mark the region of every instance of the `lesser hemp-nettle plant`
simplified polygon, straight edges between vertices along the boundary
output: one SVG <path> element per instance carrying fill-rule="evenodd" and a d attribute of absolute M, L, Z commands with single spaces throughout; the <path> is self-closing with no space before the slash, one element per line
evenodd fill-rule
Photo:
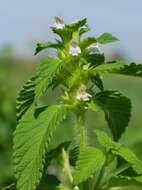
<path fill-rule="evenodd" d="M 142 185 L 142 163 L 132 151 L 118 142 L 128 125 L 131 114 L 131 103 L 130 99 L 117 90 L 113 90 L 105 89 L 102 76 L 107 73 L 112 73 L 115 75 L 127 75 L 135 77 L 142 77 L 142 65 L 133 63 L 129 64 L 124 64 L 123 60 L 116 60 L 106 61 L 105 56 L 100 49 L 100 45 L 104 45 L 110 43 L 118 41 L 116 37 L 109 33 L 104 33 L 100 36 L 82 37 L 90 30 L 87 24 L 87 20 L 83 19 L 70 24 L 65 24 L 63 18 L 55 17 L 55 23 L 51 26 L 52 32 L 59 36 L 54 42 L 40 43 L 37 44 L 35 55 L 46 48 L 53 48 L 56 50 L 54 56 L 48 56 L 38 63 L 35 75 L 28 80 L 19 94 L 17 101 L 17 127 L 14 136 L 14 148 L 13 159 L 17 190 L 104 190 L 120 186 L 133 184 Z M 91 109 L 94 113 L 103 110 L 108 129 L 107 132 L 101 130 L 89 129 L 96 140 L 96 145 L 91 144 L 88 137 L 88 129 L 86 126 L 86 113 Z M 65 125 L 64 129 L 71 127 L 72 132 L 70 140 L 66 140 L 62 126 Z M 47 101 L 49 92 L 56 94 L 56 100 L 51 99 Z M 67 121 L 71 114 L 74 122 Z M 59 142 L 57 137 L 62 136 L 62 141 Z"/>

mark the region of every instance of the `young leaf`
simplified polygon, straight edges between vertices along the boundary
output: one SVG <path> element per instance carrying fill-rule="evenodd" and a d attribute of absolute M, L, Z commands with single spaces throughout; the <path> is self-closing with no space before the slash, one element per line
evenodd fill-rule
<path fill-rule="evenodd" d="M 35 94 L 35 77 L 33 77 L 27 81 L 20 92 L 17 99 L 16 104 L 16 112 L 17 120 L 19 121 L 23 115 L 29 108 L 32 104 L 34 100 Z"/>
<path fill-rule="evenodd" d="M 73 174 L 74 184 L 78 184 L 88 179 L 92 174 L 97 173 L 98 173 L 103 166 L 105 161 L 105 157 L 103 153 L 98 149 L 93 147 L 86 147 L 82 150 L 81 151 L 79 157 L 76 164 L 75 170 Z"/>
<path fill-rule="evenodd" d="M 61 42 L 59 43 L 45 42 L 47 43 L 37 43 L 37 46 L 35 51 L 35 55 L 39 53 L 41 51 L 48 48 L 53 48 L 57 49 L 61 47 L 62 46 Z"/>
<path fill-rule="evenodd" d="M 108 127 L 109 127 L 113 135 L 113 137 L 115 141 L 119 140 L 119 139 L 127 126 L 130 118 L 131 108 L 131 104 L 130 100 L 119 92 L 117 91 L 112 90 L 112 91 L 107 90 L 96 94 L 94 98 L 94 102 L 100 106 L 104 111 L 105 115 L 105 117 L 108 123 Z"/>
<path fill-rule="evenodd" d="M 45 92 L 48 87 L 52 82 L 53 79 L 58 72 L 62 65 L 63 65 L 63 61 L 57 58 L 51 57 L 49 57 L 45 59 L 40 62 L 37 68 L 37 74 L 36 83 L 35 94 L 36 98 L 35 96 L 36 101 L 40 96 L 42 96 L 44 92 Z"/>
<path fill-rule="evenodd" d="M 86 48 L 92 44 L 97 42 L 97 41 L 95 37 L 90 37 L 83 39 L 80 43 L 80 45 L 81 49 L 85 49 Z"/>
<path fill-rule="evenodd" d="M 89 26 L 87 26 L 80 28 L 79 33 L 80 37 L 81 36 L 85 33 L 89 32 L 91 30 L 87 27 Z"/>
<path fill-rule="evenodd" d="M 49 107 L 41 113 L 39 114 L 38 118 L 34 118 L 34 111 L 33 107 L 30 108 L 23 117 L 17 127 L 14 137 L 14 166 L 15 176 L 17 180 L 17 189 L 21 190 L 25 190 L 29 189 L 31 190 L 35 190 L 37 186 L 38 185 L 42 175 L 44 159 L 45 158 L 45 154 L 47 151 L 48 145 L 52 136 L 52 135 L 56 128 L 65 118 L 66 116 L 66 108 L 62 105 L 54 105 Z"/>
<path fill-rule="evenodd" d="M 103 33 L 102 35 L 97 38 L 98 43 L 103 44 L 111 43 L 114 42 L 119 41 L 118 38 L 117 38 L 111 34 L 109 33 Z"/>
<path fill-rule="evenodd" d="M 69 28 L 74 32 L 78 31 L 81 27 L 85 26 L 87 22 L 87 19 L 85 18 L 83 19 L 82 19 L 72 23 L 73 24 L 67 25 L 65 26 Z"/>
<path fill-rule="evenodd" d="M 111 139 L 105 132 L 102 131 L 98 131 L 96 132 L 99 143 L 105 147 L 106 149 L 111 151 L 113 155 L 118 156 L 119 156 L 129 163 L 130 165 L 134 170 L 137 174 L 142 174 L 142 163 L 133 152 L 129 149 L 125 147 L 120 144 L 113 141 Z"/>

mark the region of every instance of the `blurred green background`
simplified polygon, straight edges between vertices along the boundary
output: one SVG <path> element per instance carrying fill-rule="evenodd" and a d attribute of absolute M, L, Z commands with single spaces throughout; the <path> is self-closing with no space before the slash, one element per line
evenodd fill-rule
<path fill-rule="evenodd" d="M 120 57 L 128 61 L 132 60 L 142 63 L 142 40 L 141 36 L 142 30 L 142 25 L 140 21 L 142 17 L 142 13 L 141 9 L 142 5 L 142 0 L 129 1 L 131 0 L 121 0 L 117 1 L 111 0 L 107 1 L 101 0 L 97 1 L 93 0 L 86 1 L 80 0 L 73 0 L 69 1 L 63 0 L 60 1 L 56 0 L 49 1 L 43 0 L 39 1 L 29 0 L 22 1 L 16 0 L 11 1 L 7 0 L 0 0 L 0 22 L 1 26 L 0 33 L 0 189 L 10 184 L 14 181 L 12 169 L 12 142 L 13 132 L 16 126 L 15 109 L 15 103 L 18 92 L 24 83 L 31 75 L 35 69 L 35 64 L 39 59 L 40 57 L 35 58 L 33 55 L 36 41 L 46 41 L 54 38 L 49 29 L 49 25 L 52 24 L 54 16 L 59 15 L 66 19 L 64 20 L 69 22 L 84 17 L 88 18 L 89 25 L 92 29 L 89 35 L 99 34 L 103 32 L 110 32 L 117 36 L 121 41 L 115 45 L 110 45 L 103 49 L 108 57 L 111 59 Z M 125 134 L 121 137 L 121 142 L 132 148 L 142 160 L 142 79 L 118 76 L 106 75 L 104 78 L 105 84 L 105 88 L 114 89 L 119 89 L 132 100 L 132 118 Z M 107 127 L 102 114 L 95 114 L 90 111 L 88 121 L 89 128 Z M 136 186 L 126 189 L 129 190 L 137 190 Z M 47 55 L 47 51 L 43 51 L 42 56 Z M 90 135 L 90 139 L 95 142 L 94 137 Z M 58 137 L 59 142 L 61 137 Z M 139 190 L 142 189 L 140 186 Z"/>

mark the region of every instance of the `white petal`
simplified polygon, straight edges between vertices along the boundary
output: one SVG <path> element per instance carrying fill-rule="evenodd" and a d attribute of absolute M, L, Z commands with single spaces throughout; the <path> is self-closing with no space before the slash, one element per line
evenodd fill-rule
<path fill-rule="evenodd" d="M 56 22 L 51 26 L 54 27 L 57 29 L 63 29 L 65 25 L 64 23 L 58 23 Z"/>
<path fill-rule="evenodd" d="M 86 49 L 89 51 L 89 54 L 97 54 L 101 53 L 101 50 L 98 44 L 99 43 L 95 43 L 91 45 Z"/>
<path fill-rule="evenodd" d="M 70 47 L 69 54 L 71 54 L 73 56 L 77 56 L 81 53 L 81 49 L 77 46 L 78 47 Z"/>

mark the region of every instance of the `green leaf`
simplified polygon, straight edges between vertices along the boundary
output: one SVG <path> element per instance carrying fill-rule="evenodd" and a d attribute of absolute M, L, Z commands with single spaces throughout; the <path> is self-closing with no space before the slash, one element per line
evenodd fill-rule
<path fill-rule="evenodd" d="M 37 76 L 36 81 L 35 96 L 36 96 L 35 98 L 36 100 L 42 96 L 51 83 L 52 83 L 53 79 L 59 71 L 64 62 L 61 60 L 57 58 L 53 57 L 49 57 L 45 59 L 40 62 L 37 68 Z"/>
<path fill-rule="evenodd" d="M 126 65 L 128 64 L 123 64 L 123 67 L 121 67 L 113 71 L 112 72 L 112 73 L 125 75 L 137 77 L 141 77 L 142 79 L 142 64 L 138 64 L 132 63 L 130 64 Z"/>
<path fill-rule="evenodd" d="M 16 103 L 16 112 L 17 120 L 19 121 L 26 111 L 27 111 L 34 101 L 35 95 L 35 77 L 33 77 L 27 81 L 20 92 L 19 93 Z"/>
<path fill-rule="evenodd" d="M 136 177 L 123 176 L 119 175 L 121 176 L 116 176 L 112 177 L 110 181 L 109 180 L 108 185 L 109 189 L 111 187 L 119 187 L 130 186 L 134 185 L 132 186 L 139 186 L 142 184 L 140 182 L 136 182 L 138 181 L 134 178 Z"/>
<path fill-rule="evenodd" d="M 78 184 L 88 179 L 92 174 L 97 173 L 100 171 L 103 166 L 105 161 L 105 157 L 103 153 L 100 150 L 93 147 L 86 147 L 82 150 L 81 151 L 79 157 L 76 164 L 75 170 L 73 174 L 74 184 Z"/>
<path fill-rule="evenodd" d="M 104 91 L 104 87 L 102 77 L 98 74 L 94 74 L 96 75 L 91 76 L 91 79 L 94 84 L 102 91 Z"/>
<path fill-rule="evenodd" d="M 111 139 L 105 132 L 101 131 L 98 131 L 96 132 L 99 143 L 105 147 L 109 152 L 110 150 L 112 154 L 116 156 L 120 156 L 122 158 L 127 162 L 128 162 L 135 172 L 140 175 L 141 173 L 142 175 L 142 163 L 133 152 L 129 149 L 125 147 L 120 144 L 113 141 Z"/>
<path fill-rule="evenodd" d="M 114 42 L 119 41 L 118 38 L 117 38 L 111 34 L 109 33 L 103 33 L 102 35 L 97 38 L 98 43 L 103 44 L 111 43 Z"/>
<path fill-rule="evenodd" d="M 80 43 L 80 45 L 81 49 L 85 49 L 86 48 L 92 44 L 97 42 L 97 39 L 94 37 L 90 37 L 83 39 Z"/>
<path fill-rule="evenodd" d="M 76 164 L 76 162 L 78 158 L 80 151 L 80 150 L 79 146 L 75 146 L 74 148 L 70 150 L 69 154 L 70 164 L 73 166 L 77 165 Z"/>
<path fill-rule="evenodd" d="M 104 63 L 105 59 L 104 54 L 87 54 L 86 53 L 85 58 L 90 64 L 91 62 L 91 66 L 96 66 Z"/>
<path fill-rule="evenodd" d="M 57 126 L 65 119 L 66 115 L 66 108 L 62 105 L 54 105 L 49 107 L 41 113 L 39 115 L 36 119 L 34 116 L 34 111 L 33 107 L 30 108 L 23 117 L 17 127 L 14 137 L 14 155 L 13 153 L 14 161 L 14 168 L 15 176 L 17 180 L 17 189 L 22 190 L 35 190 L 41 178 L 44 165 L 45 154 L 46 154 L 48 148 L 48 144 L 49 144 L 52 137 L 53 132 L 55 131 Z"/>
<path fill-rule="evenodd" d="M 108 91 L 110 90 L 107 90 L 96 94 L 94 98 L 94 102 L 100 106 L 104 111 L 105 115 L 105 117 L 108 123 L 108 127 L 109 127 L 113 135 L 114 140 L 117 141 L 121 136 L 128 124 L 130 119 L 131 109 L 131 104 L 130 100 L 119 92 L 114 90 Z"/>
<path fill-rule="evenodd" d="M 59 43 L 45 42 L 47 43 L 37 43 L 37 46 L 35 52 L 35 56 L 37 54 L 41 51 L 48 48 L 53 48 L 57 49 L 61 47 L 62 47 L 62 43 L 61 42 Z"/>
<path fill-rule="evenodd" d="M 107 73 L 114 72 L 118 70 L 119 70 L 124 67 L 124 66 L 121 61 L 118 61 L 114 63 L 106 63 L 99 65 L 94 68 L 92 72 L 96 74 L 102 74 Z"/>
<path fill-rule="evenodd" d="M 72 24 L 67 25 L 65 26 L 69 28 L 74 32 L 78 31 L 81 27 L 85 26 L 87 22 L 87 19 L 85 18 L 83 19 L 82 19 L 72 23 Z"/>
<path fill-rule="evenodd" d="M 90 30 L 87 26 L 85 27 L 80 28 L 79 33 L 80 37 L 81 36 L 85 33 L 86 33 L 90 31 Z"/>

